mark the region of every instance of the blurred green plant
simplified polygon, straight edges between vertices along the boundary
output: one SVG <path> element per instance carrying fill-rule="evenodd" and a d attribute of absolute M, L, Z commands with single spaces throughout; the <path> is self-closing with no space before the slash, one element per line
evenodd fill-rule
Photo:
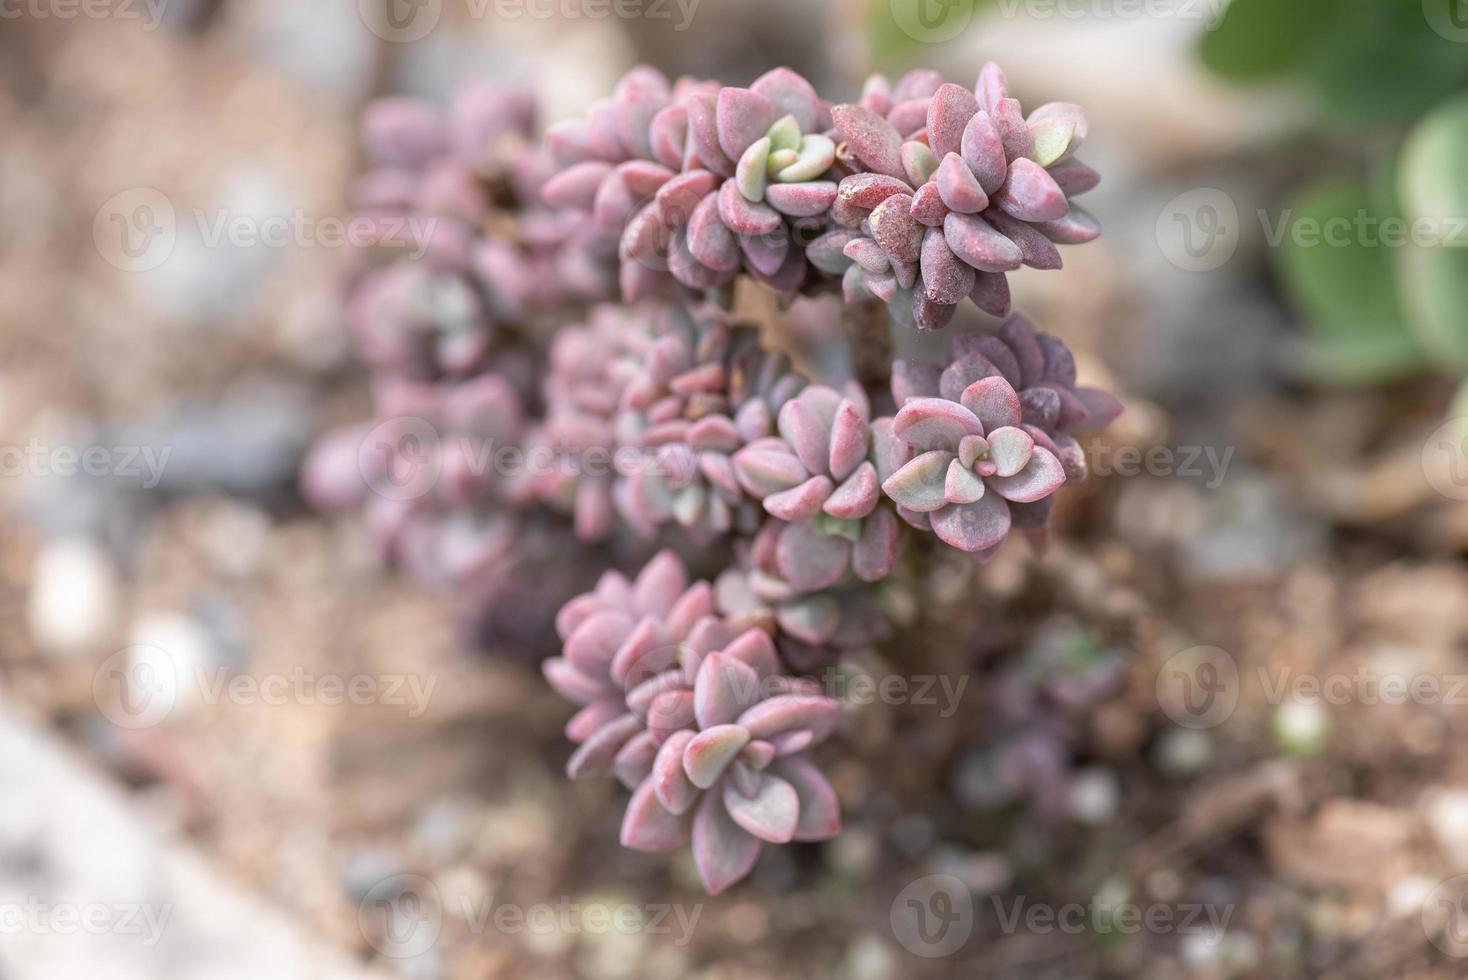
<path fill-rule="evenodd" d="M 1390 149 L 1377 164 L 1359 165 L 1356 172 L 1322 174 L 1294 192 L 1283 210 L 1287 226 L 1273 254 L 1285 294 L 1307 323 L 1311 334 L 1310 365 L 1318 374 L 1338 383 L 1374 383 L 1435 369 L 1468 375 L 1468 92 L 1468 0 L 1233 0 L 1219 25 L 1200 40 L 1200 57 L 1213 72 L 1240 83 L 1291 81 L 1304 85 L 1318 97 L 1324 123 L 1345 127 L 1367 148 L 1382 133 Z M 1352 228 L 1348 235 L 1301 236 L 1295 231 Z"/>

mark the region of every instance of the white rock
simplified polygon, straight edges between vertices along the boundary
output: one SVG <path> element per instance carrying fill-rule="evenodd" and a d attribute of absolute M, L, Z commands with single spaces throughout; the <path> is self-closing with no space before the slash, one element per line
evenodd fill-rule
<path fill-rule="evenodd" d="M 1433 795 L 1427 805 L 1426 818 L 1433 835 L 1441 848 L 1459 864 L 1468 863 L 1468 790 L 1458 789 L 1446 789 Z"/>
<path fill-rule="evenodd" d="M 1077 774 L 1070 787 L 1070 808 L 1073 817 L 1080 822 L 1091 825 L 1097 825 L 1107 822 L 1114 817 L 1119 803 L 1120 791 L 1115 774 L 1107 769 L 1088 769 Z"/>
<path fill-rule="evenodd" d="M 30 633 L 38 647 L 48 652 L 69 655 L 105 648 L 113 637 L 119 614 L 119 579 L 111 558 L 101 546 L 86 538 L 72 537 L 53 540 L 38 556 L 33 572 L 27 611 Z"/>
<path fill-rule="evenodd" d="M 207 630 L 190 616 L 170 612 L 152 612 L 139 617 L 129 635 L 126 669 L 130 680 L 147 682 L 172 699 L 169 711 L 170 717 L 182 717 L 205 702 L 213 689 L 213 672 L 220 667 L 220 660 L 212 638 Z"/>

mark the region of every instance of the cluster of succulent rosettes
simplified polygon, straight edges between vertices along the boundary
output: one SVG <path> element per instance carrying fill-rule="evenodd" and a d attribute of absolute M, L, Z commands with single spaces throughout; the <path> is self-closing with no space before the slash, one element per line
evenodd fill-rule
<path fill-rule="evenodd" d="M 826 839 L 840 830 L 835 794 L 804 753 L 834 731 L 840 706 L 783 671 L 769 633 L 757 627 L 738 631 L 715 613 L 713 593 L 707 583 L 688 584 L 686 570 L 670 551 L 650 561 L 633 583 L 614 571 L 605 574 L 594 591 L 571 600 L 556 618 L 564 653 L 542 665 L 554 689 L 582 707 L 566 726 L 567 737 L 580 744 L 567 765 L 572 779 L 613 773 L 634 793 L 622 826 L 622 844 L 639 850 L 664 852 L 692 839 L 698 868 L 710 893 L 717 893 L 747 874 L 765 843 Z"/>
<path fill-rule="evenodd" d="M 1101 390 L 1077 387 L 1074 359 L 1068 349 L 1052 336 L 1036 333 L 1027 320 L 1017 315 L 1004 322 L 997 336 L 961 335 L 951 343 L 951 361 L 946 368 L 920 362 L 899 362 L 894 368 L 893 395 L 900 408 L 890 427 L 892 435 L 882 489 L 898 506 L 898 513 L 914 527 L 931 530 L 949 545 L 988 558 L 1014 527 L 1042 533 L 1048 522 L 1052 494 L 1068 480 L 1078 482 L 1087 476 L 1085 453 L 1074 436 L 1106 426 L 1122 411 L 1119 401 Z"/>
<path fill-rule="evenodd" d="M 805 241 L 820 231 L 836 198 L 837 180 L 848 170 L 838 162 L 829 109 L 806 79 L 787 68 L 772 69 L 745 89 L 685 78 L 672 84 L 658 71 L 642 65 L 621 79 L 612 97 L 593 104 L 584 121 L 552 126 L 545 139 L 563 170 L 547 182 L 541 194 L 549 205 L 589 215 L 596 232 L 617 243 L 623 296 L 632 302 L 674 281 L 697 292 L 724 285 L 743 272 L 787 295 L 801 290 L 809 269 L 794 229 L 806 229 Z"/>
<path fill-rule="evenodd" d="M 358 183 L 353 196 L 362 216 L 375 220 L 369 248 L 359 254 L 366 271 L 349 303 L 349 317 L 362 340 L 364 355 L 373 366 L 420 377 L 442 373 L 463 375 L 481 363 L 498 324 L 523 321 L 530 312 L 569 300 L 597 299 L 610 293 L 612 255 L 572 216 L 542 206 L 539 190 L 555 166 L 534 135 L 535 103 L 530 92 L 482 81 L 462 88 L 447 111 L 430 102 L 407 98 L 386 98 L 370 104 L 363 117 L 364 142 L 372 168 Z"/>
<path fill-rule="evenodd" d="M 1096 220 L 1069 199 L 1097 185 L 1100 176 L 1072 156 L 1088 135 L 1087 117 L 1081 107 L 1068 103 L 1049 103 L 1024 116 L 1018 101 L 1009 97 L 1005 74 L 992 63 L 985 66 L 973 90 L 945 81 L 933 71 L 910 72 L 893 87 L 881 76 L 870 79 L 858 104 L 833 106 L 831 112 L 845 161 L 859 172 L 841 179 L 830 217 L 840 227 L 809 245 L 811 263 L 827 272 L 841 275 L 848 302 L 874 296 L 888 303 L 897 319 L 926 330 L 944 327 L 965 296 L 996 317 L 1008 314 L 1010 302 L 1006 273 L 1022 267 L 1060 269 L 1059 244 L 1081 244 L 1101 234 Z"/>

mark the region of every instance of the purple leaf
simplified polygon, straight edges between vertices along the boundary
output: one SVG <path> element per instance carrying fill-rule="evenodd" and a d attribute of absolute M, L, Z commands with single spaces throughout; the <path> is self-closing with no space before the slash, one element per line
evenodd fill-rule
<path fill-rule="evenodd" d="M 769 514 L 782 520 L 794 522 L 805 520 L 820 512 L 821 507 L 835 488 L 829 477 L 822 475 L 812 477 L 794 488 L 764 497 L 761 504 Z"/>
<path fill-rule="evenodd" d="M 971 92 L 959 85 L 946 83 L 937 90 L 929 104 L 926 122 L 929 143 L 935 155 L 940 159 L 951 153 L 959 153 L 963 134 L 969 122 L 979 110 L 979 103 Z"/>
<path fill-rule="evenodd" d="M 927 297 L 935 303 L 953 305 L 959 302 L 971 292 L 974 282 L 975 270 L 957 258 L 948 246 L 944 232 L 938 228 L 928 228 L 924 236 L 921 255 L 921 266 L 922 278 Z"/>
<path fill-rule="evenodd" d="M 613 172 L 612 165 L 603 161 L 595 160 L 575 164 L 552 177 L 541 189 L 541 199 L 552 207 L 590 211 L 602 184 Z"/>
<path fill-rule="evenodd" d="M 649 134 L 653 158 L 675 171 L 681 170 L 683 163 L 683 153 L 688 137 L 688 114 L 686 106 L 674 104 L 664 107 L 653 118 L 649 126 Z"/>
<path fill-rule="evenodd" d="M 884 579 L 891 571 L 897 557 L 899 528 L 896 519 L 888 508 L 874 510 L 863 522 L 862 533 L 853 549 L 851 562 L 853 571 L 858 578 L 866 582 L 875 582 Z"/>
<path fill-rule="evenodd" d="M 966 435 L 982 435 L 984 431 L 978 418 L 966 407 L 955 402 L 940 398 L 911 399 L 898 411 L 893 423 L 893 434 L 916 450 L 935 450 L 956 451 L 959 440 Z"/>
<path fill-rule="evenodd" d="M 961 396 L 961 404 L 977 417 L 982 424 L 985 433 L 989 433 L 1000 427 L 1018 425 L 1021 420 L 1021 406 L 1019 397 L 1007 380 L 1002 377 L 987 377 L 975 381 L 965 388 Z"/>
<path fill-rule="evenodd" d="M 979 271 L 988 272 L 1006 272 L 1020 267 L 1023 257 L 1019 247 L 982 219 L 974 215 L 950 213 L 944 221 L 944 232 L 949 248 L 962 260 Z"/>
<path fill-rule="evenodd" d="M 751 89 L 768 100 L 776 118 L 792 114 L 803 133 L 817 130 L 820 117 L 820 99 L 813 87 L 803 76 L 786 67 L 780 67 L 765 73 L 751 85 Z"/>
<path fill-rule="evenodd" d="M 694 690 L 694 712 L 700 728 L 707 730 L 716 726 L 730 724 L 748 707 L 759 700 L 759 677 L 754 668 L 739 660 L 729 658 L 717 651 L 706 656 L 698 672 Z"/>
<path fill-rule="evenodd" d="M 863 460 L 844 482 L 840 484 L 823 506 L 823 511 L 831 516 L 846 519 L 861 519 L 871 513 L 879 500 L 879 484 L 874 466 L 869 461 Z"/>
<path fill-rule="evenodd" d="M 729 229 L 741 235 L 756 235 L 769 234 L 782 226 L 781 215 L 768 205 L 747 200 L 740 191 L 736 181 L 729 179 L 722 185 L 717 200 L 719 217 Z"/>
<path fill-rule="evenodd" d="M 1063 263 L 1059 249 L 1033 225 L 1014 219 L 996 207 L 985 212 L 985 218 L 999 231 L 1019 246 L 1024 264 L 1029 267 L 1044 270 L 1056 270 L 1062 268 Z"/>
<path fill-rule="evenodd" d="M 950 504 L 970 504 L 984 497 L 985 488 L 983 481 L 971 470 L 964 466 L 960 458 L 953 458 L 945 472 L 944 487 L 944 502 Z"/>
<path fill-rule="evenodd" d="M 850 542 L 840 536 L 821 534 L 807 519 L 796 523 L 790 523 L 781 533 L 776 546 L 776 562 L 781 576 L 799 592 L 813 592 L 826 588 L 839 580 L 847 568 L 851 547 Z"/>
<path fill-rule="evenodd" d="M 1035 447 L 1033 454 L 1024 468 L 1018 474 L 1007 477 L 994 476 L 988 479 L 989 486 L 1000 495 L 1007 499 L 1022 503 L 1029 503 L 1047 497 L 1064 484 L 1066 477 L 1064 469 L 1059 459 L 1046 449 Z"/>
<path fill-rule="evenodd" d="M 1032 160 L 1021 158 L 1011 164 L 1007 181 L 995 197 L 995 203 L 1004 211 L 1018 220 L 1032 222 L 1051 222 L 1064 218 L 1070 207 L 1063 192 L 1044 168 Z"/>
<path fill-rule="evenodd" d="M 903 179 L 878 173 L 862 173 L 848 176 L 842 179 L 838 187 L 838 203 L 844 203 L 852 207 L 867 210 L 873 209 L 893 194 L 912 194 L 912 189 Z"/>
<path fill-rule="evenodd" d="M 831 112 L 834 124 L 851 150 L 868 169 L 901 180 L 905 175 L 901 160 L 902 137 L 894 127 L 884 119 L 862 106 L 846 104 L 832 107 Z"/>
<path fill-rule="evenodd" d="M 763 845 L 760 840 L 742 829 L 729 815 L 719 794 L 710 793 L 705 795 L 695 814 L 692 829 L 693 855 L 701 878 L 709 895 L 718 895 L 749 873 L 758 858 Z"/>
<path fill-rule="evenodd" d="M 579 779 L 602 775 L 608 773 L 616 755 L 629 740 L 644 729 L 641 723 L 633 714 L 627 713 L 602 726 L 574 752 L 567 764 L 568 778 Z"/>
<path fill-rule="evenodd" d="M 910 139 L 913 135 L 925 127 L 929 107 L 931 100 L 930 96 L 910 99 L 894 105 L 885 116 L 888 123 L 905 139 Z"/>
<path fill-rule="evenodd" d="M 623 612 L 605 611 L 593 615 L 581 624 L 565 643 L 564 659 L 583 675 L 595 679 L 609 678 L 611 664 L 617 649 L 632 631 L 634 624 Z"/>
<path fill-rule="evenodd" d="M 873 239 L 887 255 L 896 262 L 907 263 L 917 263 L 920 257 L 924 228 L 910 213 L 911 197 L 907 194 L 896 194 L 889 197 L 874 209 L 869 219 Z"/>
<path fill-rule="evenodd" d="M 664 224 L 670 228 L 686 224 L 699 203 L 719 189 L 721 181 L 715 174 L 705 170 L 693 170 L 675 176 L 659 189 L 656 196 L 657 210 Z"/>
<path fill-rule="evenodd" d="M 737 725 L 747 731 L 751 738 L 772 741 L 785 733 L 804 730 L 811 731 L 813 743 L 823 741 L 834 731 L 839 718 L 839 704 L 834 699 L 810 693 L 775 695 L 751 707 L 738 720 Z"/>
<path fill-rule="evenodd" d="M 990 112 L 1001 137 L 1006 157 L 1011 166 L 1020 159 L 1030 158 L 1034 149 L 1034 138 L 1021 112 L 1020 103 L 1016 99 L 1008 98 L 1000 101 Z"/>
<path fill-rule="evenodd" d="M 722 271 L 738 269 L 740 262 L 739 241 L 719 217 L 718 197 L 709 194 L 695 209 L 687 225 L 688 247 L 693 256 L 702 264 L 710 268 Z"/>
<path fill-rule="evenodd" d="M 683 765 L 683 758 L 689 743 L 696 736 L 693 731 L 685 729 L 673 733 L 661 746 L 655 758 L 649 779 L 659 802 L 669 813 L 680 815 L 686 812 L 698 798 L 698 789 L 688 777 Z"/>
<path fill-rule="evenodd" d="M 719 91 L 716 104 L 716 124 L 720 148 L 730 160 L 738 160 L 747 148 L 764 134 L 775 121 L 775 110 L 768 99 L 753 90 L 725 86 Z"/>
<path fill-rule="evenodd" d="M 1058 244 L 1084 244 L 1093 240 L 1100 236 L 1102 231 L 1098 221 L 1084 209 L 1072 203 L 1064 217 L 1057 220 L 1038 223 L 1037 227 L 1045 237 Z"/>
<path fill-rule="evenodd" d="M 636 789 L 651 772 L 653 762 L 658 750 L 658 744 L 654 736 L 649 731 L 642 731 L 627 742 L 617 754 L 613 762 L 613 768 L 619 780 L 629 789 Z"/>
<path fill-rule="evenodd" d="M 1022 471 L 1030 461 L 1035 450 L 1035 439 L 1021 428 L 1014 426 L 1005 426 L 991 431 L 988 437 L 989 447 L 989 457 L 995 468 L 994 475 L 1000 478 L 1006 478 L 1014 476 Z"/>
<path fill-rule="evenodd" d="M 913 196 L 910 210 L 914 218 L 926 226 L 940 228 L 949 211 L 935 182 L 922 184 Z"/>
<path fill-rule="evenodd" d="M 701 789 L 707 789 L 716 783 L 728 765 L 751 738 L 750 732 L 741 724 L 722 724 L 702 730 L 690 740 L 683 754 L 683 765 L 686 774 L 693 785 Z"/>
<path fill-rule="evenodd" d="M 935 182 L 942 200 L 950 210 L 962 213 L 977 214 L 989 206 L 989 199 L 973 172 L 958 153 L 949 153 L 941 162 L 935 174 Z"/>
<path fill-rule="evenodd" d="M 778 183 L 769 185 L 765 190 L 765 198 L 776 211 L 792 217 L 808 217 L 824 214 L 834 202 L 837 194 L 837 184 L 832 181 L 809 181 L 804 183 Z"/>
<path fill-rule="evenodd" d="M 1047 168 L 1052 177 L 1069 198 L 1086 192 L 1098 186 L 1101 179 L 1100 174 L 1088 166 L 1075 159 L 1068 159 Z"/>
<path fill-rule="evenodd" d="M 980 271 L 976 273 L 975 287 L 970 294 L 970 299 L 983 311 L 997 317 L 1007 316 L 1011 309 L 1011 297 L 1007 279 L 1002 273 L 989 273 Z"/>
<path fill-rule="evenodd" d="M 988 112 L 980 111 L 968 122 L 961 140 L 961 156 L 973 173 L 985 192 L 992 195 L 1002 186 L 1007 176 L 1008 165 L 1003 142 L 998 128 Z"/>
<path fill-rule="evenodd" d="M 869 446 L 869 426 L 864 416 L 853 402 L 844 398 L 838 407 L 829 430 L 829 443 L 828 470 L 834 481 L 844 480 L 866 456 Z"/>
<path fill-rule="evenodd" d="M 998 545 L 1008 533 L 1011 521 L 1008 505 L 998 493 L 987 493 L 975 503 L 947 506 L 931 515 L 932 530 L 945 543 L 970 553 L 982 551 Z"/>
<path fill-rule="evenodd" d="M 735 161 L 727 156 L 720 146 L 717 121 L 717 96 L 708 92 L 694 92 L 687 96 L 689 135 L 697 156 L 705 168 L 721 177 L 732 177 L 735 170 Z"/>
<path fill-rule="evenodd" d="M 739 826 L 760 839 L 774 843 L 787 843 L 792 839 L 799 818 L 799 800 L 794 787 L 781 778 L 768 774 L 757 776 L 754 795 L 748 797 L 727 780 L 723 785 L 722 800 L 730 816 Z"/>
<path fill-rule="evenodd" d="M 798 756 L 780 758 L 772 763 L 769 771 L 788 782 L 795 789 L 799 804 L 799 819 L 792 838 L 799 841 L 820 841 L 835 837 L 841 830 L 839 803 L 835 792 L 822 773 L 806 759 Z"/>
<path fill-rule="evenodd" d="M 624 816 L 620 836 L 622 845 L 634 850 L 654 853 L 670 851 L 682 846 L 689 838 L 688 822 L 664 809 L 657 798 L 652 779 L 646 779 L 634 792 Z"/>
<path fill-rule="evenodd" d="M 1008 97 L 1008 88 L 1006 76 L 1000 67 L 995 62 L 989 62 L 984 65 L 979 76 L 975 91 L 981 105 L 987 110 L 992 112 L 995 106 Z"/>
<path fill-rule="evenodd" d="M 791 244 L 789 239 L 781 230 L 769 235 L 743 235 L 738 238 L 739 247 L 751 267 L 756 273 L 768 276 L 776 275 L 786 261 Z"/>
<path fill-rule="evenodd" d="M 886 495 L 901 506 L 917 513 L 929 513 L 940 509 L 947 503 L 945 481 L 950 462 L 957 458 L 955 454 L 947 451 L 933 450 L 919 455 L 902 467 L 882 484 L 882 488 Z"/>

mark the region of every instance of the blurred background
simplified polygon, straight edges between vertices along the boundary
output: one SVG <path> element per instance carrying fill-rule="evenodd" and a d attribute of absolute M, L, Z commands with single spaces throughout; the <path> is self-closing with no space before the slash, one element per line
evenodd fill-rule
<path fill-rule="evenodd" d="M 0 925 L 0 977 L 402 977 L 436 978 L 1462 977 L 1468 966 L 1468 761 L 1458 761 L 1468 709 L 1468 355 L 1468 2 L 1439 0 L 0 0 Z M 566 707 L 539 679 L 535 638 L 465 635 L 450 596 L 383 567 L 359 518 L 314 515 L 296 490 L 306 448 L 329 427 L 370 417 L 370 397 L 341 312 L 359 112 L 372 97 L 405 93 L 443 102 L 474 76 L 529 86 L 547 123 L 579 115 L 634 63 L 741 85 L 782 63 L 803 72 L 832 101 L 854 100 L 867 74 L 931 66 L 968 85 L 986 60 L 1000 61 L 1023 102 L 1080 101 L 1092 120 L 1086 158 L 1105 178 L 1087 200 L 1107 235 L 1067 254 L 1065 273 L 1013 275 L 1017 306 L 1076 348 L 1083 380 L 1116 390 L 1128 413 L 1087 446 L 1096 478 L 1062 503 L 1060 544 L 1042 559 L 1008 548 L 966 592 L 941 568 L 923 602 L 970 620 L 972 687 L 953 717 L 873 703 L 848 720 L 844 758 L 834 771 L 847 827 L 836 841 L 767 853 L 749 881 L 716 900 L 704 897 L 687 857 L 651 858 L 619 849 L 620 788 L 564 780 Z M 116 683 L 121 671 L 170 691 L 154 711 Z M 169 669 L 211 681 L 167 687 Z"/>

